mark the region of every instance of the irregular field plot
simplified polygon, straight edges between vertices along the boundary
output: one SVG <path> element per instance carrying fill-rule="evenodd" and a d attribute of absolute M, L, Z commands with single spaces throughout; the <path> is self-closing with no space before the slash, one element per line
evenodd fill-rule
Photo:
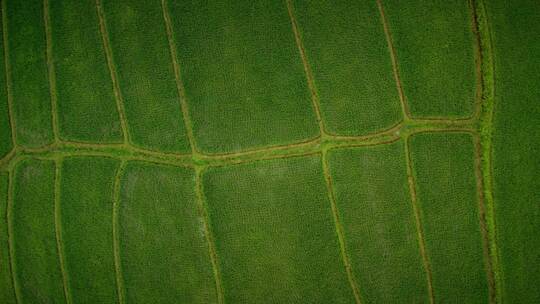
<path fill-rule="evenodd" d="M 128 0 L 126 1 L 103 1 L 104 8 L 113 53 L 119 78 L 120 88 L 123 98 L 132 142 L 139 146 L 167 152 L 190 152 L 189 143 L 184 125 L 167 36 L 161 2 L 157 0 L 150 1 Z"/>
<path fill-rule="evenodd" d="M 63 139 L 90 142 L 121 142 L 123 137 L 111 79 L 106 60 L 95 1 L 89 0 L 74 1 L 70 0 L 55 0 L 50 2 L 50 10 L 52 45 L 52 52 L 54 59 L 60 135 Z"/>
<path fill-rule="evenodd" d="M 363 135 L 387 128 L 401 120 L 401 111 L 396 83 L 392 71 L 391 59 L 377 5 L 375 1 L 328 1 L 294 1 L 294 13 L 298 21 L 308 60 L 311 67 L 317 92 L 320 100 L 322 114 L 326 129 L 329 133 L 341 135 Z"/>
<path fill-rule="evenodd" d="M 64 159 L 62 166 L 60 183 L 60 203 L 63 247 L 66 273 L 69 279 L 69 288 L 71 296 L 76 303 L 115 303 L 117 298 L 114 263 L 112 223 L 113 197 L 113 188 L 115 173 L 120 161 L 104 158 L 78 157 Z"/>
<path fill-rule="evenodd" d="M 121 268 L 127 303 L 212 303 L 216 301 L 216 288 L 205 238 L 203 221 L 198 214 L 195 191 L 194 170 L 185 168 L 160 166 L 148 163 L 129 162 L 121 179 L 119 218 L 119 231 Z"/>
<path fill-rule="evenodd" d="M 207 199 L 208 211 L 219 258 L 225 301 L 229 303 L 353 303 L 354 299 L 340 254 L 329 201 L 319 157 L 301 157 L 257 162 L 233 166 L 211 168 L 203 175 L 204 191 Z"/>
<path fill-rule="evenodd" d="M 43 1 L 33 0 L 20 1 L 16 0 L 7 0 L 2 2 L 2 14 L 4 26 L 4 34 L 7 38 L 7 43 L 4 47 L 8 50 L 7 62 L 11 79 L 7 85 L 11 88 L 10 92 L 13 103 L 14 118 L 16 122 L 16 135 L 17 143 L 24 146 L 33 147 L 40 146 L 50 143 L 53 139 L 51 116 L 51 105 L 46 58 L 46 44 L 43 11 Z"/>
<path fill-rule="evenodd" d="M 9 248 L 8 241 L 8 229 L 6 213 L 7 212 L 8 194 L 8 174 L 4 173 L 0 173 L 0 213 L 1 217 L 0 222 L 0 300 L 6 304 L 15 304 L 16 302 L 14 290 L 12 284 L 12 283 Z"/>
<path fill-rule="evenodd" d="M 502 301 L 509 303 L 540 303 L 540 288 L 533 286 L 540 286 L 540 202 L 539 197 L 540 181 L 539 177 L 540 165 L 538 158 L 540 154 L 540 142 L 537 135 L 540 124 L 540 90 L 538 72 L 540 68 L 540 29 L 538 25 L 540 18 L 540 7 L 537 1 L 522 0 L 520 1 L 488 1 L 487 5 L 492 34 L 494 50 L 495 90 L 495 102 L 493 152 L 495 216 L 497 228 L 497 244 L 501 259 L 502 291 Z"/>
<path fill-rule="evenodd" d="M 6 86 L 5 62 L 4 51 L 4 45 L 3 36 L 0 39 L 0 105 L 0 158 L 7 154 L 11 150 L 13 145 L 12 140 L 11 128 L 9 119 L 8 98 L 8 94 Z M 0 29 L 1 34 L 3 35 L 3 30 Z"/>
<path fill-rule="evenodd" d="M 427 1 L 416 0 L 412 1 L 383 1 L 395 48 L 403 88 L 412 116 L 419 118 L 465 118 L 473 114 L 476 91 L 475 60 L 475 52 L 471 10 L 467 1 Z"/>
<path fill-rule="evenodd" d="M 20 296 L 19 300 L 23 303 L 64 303 L 65 301 L 59 255 L 58 255 L 55 231 L 54 201 L 55 167 L 54 161 L 45 161 L 28 159 L 20 162 L 16 167 L 13 188 L 13 207 L 12 216 L 9 220 L 13 233 L 14 254 L 13 258 L 16 287 L 20 289 Z"/>
<path fill-rule="evenodd" d="M 487 275 L 484 267 L 482 234 L 480 228 L 479 208 L 474 169 L 474 149 L 471 135 L 462 133 L 422 133 L 411 137 L 409 142 L 421 221 L 423 225 L 427 254 L 432 271 L 434 296 L 436 302 L 441 301 L 471 303 L 484 303 L 488 301 L 488 292 Z"/>
<path fill-rule="evenodd" d="M 328 155 L 333 186 L 342 224 L 344 228 L 345 242 L 356 279 L 357 278 L 362 300 L 367 303 L 428 303 L 427 278 L 420 254 L 413 210 L 409 193 L 403 143 L 400 141 L 380 146 L 333 150 Z"/>
<path fill-rule="evenodd" d="M 186 1 L 170 1 L 169 7 L 183 80 L 196 140 L 201 150 L 208 153 L 219 153 L 258 148 L 271 145 L 281 145 L 313 138 L 318 135 L 317 123 L 311 103 L 311 98 L 301 60 L 295 41 L 285 2 L 279 1 L 262 1 L 220 0 L 203 4 Z"/>

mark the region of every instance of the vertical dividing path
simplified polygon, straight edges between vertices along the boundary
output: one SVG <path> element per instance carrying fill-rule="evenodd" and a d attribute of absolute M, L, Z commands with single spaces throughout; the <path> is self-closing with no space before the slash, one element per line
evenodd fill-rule
<path fill-rule="evenodd" d="M 177 50 L 176 43 L 175 45 L 173 30 L 169 11 L 167 3 L 167 0 L 161 0 L 161 4 L 163 13 L 163 18 L 166 26 L 167 38 L 170 50 L 171 60 L 173 67 L 178 95 L 179 96 L 180 108 L 181 109 L 187 135 L 191 149 L 192 156 L 197 155 L 198 151 L 195 141 L 194 136 L 193 128 L 186 99 L 186 95 L 184 86 L 182 81 L 179 62 L 176 50 Z"/>
<path fill-rule="evenodd" d="M 208 252 L 204 221 L 198 211 L 195 170 L 186 167 L 166 166 L 143 162 L 128 162 L 120 179 L 119 205 L 117 212 L 120 262 L 125 293 L 124 303 L 216 303 L 217 293 L 211 261 Z"/>
<path fill-rule="evenodd" d="M 351 303 L 356 300 L 345 272 L 333 221 L 331 204 L 328 197 L 319 154 L 303 156 L 251 162 L 235 165 L 209 167 L 202 176 L 208 211 L 219 259 L 225 303 Z"/>
<path fill-rule="evenodd" d="M 101 10 L 107 26 L 109 45 L 113 59 L 119 89 L 121 94 L 127 120 L 129 127 L 131 143 L 137 146 L 166 153 L 189 153 L 191 149 L 181 109 L 178 105 L 180 97 L 177 90 L 175 79 L 174 67 L 171 60 L 167 31 L 160 0 L 125 0 L 121 1 L 103 1 Z"/>
<path fill-rule="evenodd" d="M 384 7 L 385 19 L 388 24 L 388 29 L 392 34 L 392 40 L 404 95 L 406 99 L 412 118 L 427 119 L 465 119 L 473 117 L 478 90 L 477 75 L 478 71 L 475 62 L 475 46 L 476 42 L 471 23 L 471 11 L 468 1 L 453 1 L 437 0 L 433 1 L 411 0 L 406 2 L 398 1 L 381 1 Z"/>
<path fill-rule="evenodd" d="M 216 0 L 203 3 L 184 1 L 169 1 L 167 6 L 177 55 L 182 69 L 182 80 L 185 91 L 185 100 L 189 108 L 194 137 L 201 154 L 220 154 L 289 145 L 310 140 L 319 136 L 317 120 L 310 107 L 310 91 L 306 83 L 302 63 L 297 50 L 286 7 L 281 1 Z"/>
<path fill-rule="evenodd" d="M 14 128 L 16 144 L 26 147 L 39 147 L 52 143 L 54 139 L 51 117 L 51 103 L 48 78 L 46 47 L 47 49 L 44 21 L 43 1 L 28 1 L 4 0 L 2 6 L 4 43 L 8 96 L 12 110 L 12 126 L 16 124 L 18 128 Z"/>
<path fill-rule="evenodd" d="M 10 242 L 10 234 L 7 221 L 9 202 L 8 204 L 9 181 L 9 176 L 5 171 L 0 174 L 0 300 L 6 304 L 17 304 L 16 299 L 15 290 L 13 286 L 13 275 L 11 265 Z"/>
<path fill-rule="evenodd" d="M 338 210 L 352 270 L 362 290 L 362 300 L 367 303 L 427 303 L 430 297 L 419 243 L 407 185 L 407 169 L 405 163 L 405 155 L 401 141 L 394 142 L 382 145 L 330 150 L 328 154 L 328 179 L 333 178 L 331 190 Z"/>
<path fill-rule="evenodd" d="M 404 138 L 404 148 L 406 160 L 407 170 L 407 176 L 409 191 L 411 198 L 411 202 L 413 209 L 419 247 L 423 262 L 423 264 L 426 274 L 430 302 L 431 304 L 435 303 L 434 300 L 433 283 L 432 272 L 428 256 L 426 250 L 425 239 L 419 206 L 418 205 L 418 200 L 413 172 L 411 156 L 410 149 L 410 140 L 409 136 Z"/>
<path fill-rule="evenodd" d="M 477 183 L 475 174 L 474 145 L 471 134 L 465 133 L 450 133 L 428 132 L 416 134 L 410 137 L 410 151 L 413 177 L 416 183 L 417 202 L 424 233 L 426 252 L 432 272 L 433 296 L 435 302 L 472 302 L 479 303 L 489 301 L 489 273 L 486 268 L 479 207 Z"/>
<path fill-rule="evenodd" d="M 321 161 L 328 194 L 331 206 L 334 224 L 339 244 L 341 256 L 344 264 L 348 279 L 357 304 L 361 303 L 360 293 L 356 278 L 352 268 L 348 253 L 344 234 L 343 230 L 343 226 L 340 220 L 340 214 L 337 206 L 336 197 L 333 186 L 332 179 L 328 163 L 327 156 L 328 152 L 323 150 Z"/>
<path fill-rule="evenodd" d="M 392 69 L 397 90 L 398 90 L 399 98 L 403 117 L 405 121 L 410 120 L 410 111 L 403 91 L 403 87 L 401 81 L 395 49 L 388 23 L 383 7 L 382 0 L 377 0 L 377 5 L 380 15 L 381 21 L 385 35 L 386 40 L 389 53 L 392 64 Z"/>
<path fill-rule="evenodd" d="M 55 80 L 56 85 L 51 90 L 58 105 L 59 116 L 58 127 L 62 139 L 72 141 L 90 143 L 118 143 L 123 141 L 123 132 L 119 114 L 115 106 L 114 90 L 109 72 L 100 30 L 99 16 L 93 0 L 72 1 L 68 0 L 49 0 L 48 16 L 50 20 L 48 29 L 50 80 Z"/>
<path fill-rule="evenodd" d="M 204 168 L 196 168 L 196 180 L 195 184 L 196 190 L 198 211 L 202 222 L 205 236 L 208 248 L 210 260 L 211 260 L 214 277 L 216 285 L 217 303 L 219 304 L 224 303 L 223 290 L 221 278 L 221 272 L 219 266 L 219 262 L 217 253 L 213 234 L 208 215 L 208 212 L 204 195 L 204 191 L 202 181 L 202 175 L 204 171 Z"/>
<path fill-rule="evenodd" d="M 122 269 L 120 251 L 120 228 L 119 219 L 120 197 L 120 185 L 127 163 L 124 161 L 122 161 L 116 172 L 114 180 L 113 191 L 112 222 L 113 253 L 114 261 L 116 288 L 118 300 L 118 304 L 125 304 L 125 292 L 124 281 L 122 273 Z"/>
<path fill-rule="evenodd" d="M 492 88 L 494 92 L 492 107 L 493 119 L 484 121 L 483 128 L 492 138 L 491 149 L 485 153 L 490 153 L 492 162 L 491 173 L 494 218 L 491 223 L 496 225 L 499 264 L 500 292 L 500 301 L 506 303 L 540 303 L 540 206 L 540 162 L 538 158 L 540 154 L 540 141 L 538 135 L 540 123 L 540 80 L 538 72 L 540 68 L 540 29 L 538 21 L 540 17 L 540 6 L 537 0 L 517 0 L 513 1 L 493 0 L 483 1 L 487 13 L 485 17 L 489 23 L 485 25 L 485 30 L 489 30 L 493 51 L 493 70 Z M 484 140 L 483 144 L 490 148 L 488 140 Z"/>
<path fill-rule="evenodd" d="M 118 75 L 116 71 L 115 64 L 110 44 L 109 36 L 106 23 L 102 5 L 101 0 L 95 0 L 95 2 L 99 23 L 99 27 L 103 45 L 104 52 L 106 57 L 107 64 L 109 71 L 115 98 L 116 107 L 118 112 L 120 121 L 124 144 L 131 144 L 131 139 L 129 127 L 127 121 L 125 108 L 124 104 L 124 100 L 122 95 L 118 81 Z"/>
<path fill-rule="evenodd" d="M 353 2 L 340 0 L 336 1 L 302 1 L 286 0 L 293 29 L 316 111 L 320 119 L 321 130 L 323 126 L 328 134 L 340 136 L 355 136 L 372 134 L 393 127 L 402 120 L 398 93 L 392 74 L 392 66 L 385 41 L 385 35 L 380 23 L 375 1 L 359 1 Z"/>
<path fill-rule="evenodd" d="M 13 131 L 14 130 L 12 118 L 10 95 L 10 88 L 8 87 L 9 79 L 6 61 L 7 57 L 5 52 L 6 34 L 3 26 L 4 22 L 3 23 L 4 18 L 3 13 L 0 17 L 2 21 L 0 24 L 0 47 L 0 159 L 15 149 L 15 143 Z M 3 0 L 0 4 L 0 11 L 4 12 Z"/>
<path fill-rule="evenodd" d="M 65 260 L 64 267 L 69 279 L 69 293 L 74 303 L 101 303 L 116 302 L 118 298 L 115 278 L 113 230 L 113 203 L 115 175 L 121 162 L 110 158 L 94 157 L 66 157 L 62 162 L 57 191 L 61 198 L 59 209 L 62 232 L 63 255 Z"/>
<path fill-rule="evenodd" d="M 47 160 L 27 159 L 18 163 L 15 169 L 12 187 L 12 214 L 8 223 L 12 228 L 13 247 L 12 252 L 15 286 L 18 296 L 18 303 L 66 303 L 63 285 L 63 278 L 58 249 L 56 241 L 55 216 L 55 161 Z"/>
<path fill-rule="evenodd" d="M 51 119 L 54 138 L 54 142 L 58 143 L 60 139 L 59 130 L 57 99 L 56 88 L 56 79 L 53 56 L 52 51 L 53 48 L 52 43 L 51 28 L 50 9 L 49 0 L 43 0 L 44 20 L 44 25 L 46 37 L 46 46 L 47 66 L 49 86 L 50 97 L 51 105 Z"/>
<path fill-rule="evenodd" d="M 61 203 L 60 191 L 61 177 L 62 159 L 56 159 L 55 162 L 54 189 L 54 221 L 56 245 L 57 250 L 60 269 L 62 277 L 63 288 L 65 300 L 67 304 L 72 304 L 69 285 L 69 280 L 65 265 L 65 261 L 63 239 L 62 225 L 60 205 Z"/>

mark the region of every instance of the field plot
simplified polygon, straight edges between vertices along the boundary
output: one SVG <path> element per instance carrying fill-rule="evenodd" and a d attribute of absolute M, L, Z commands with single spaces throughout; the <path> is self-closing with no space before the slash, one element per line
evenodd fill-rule
<path fill-rule="evenodd" d="M 339 251 L 339 246 L 323 174 L 320 157 L 299 157 L 250 163 L 235 166 L 211 168 L 203 176 L 204 189 L 221 268 L 221 275 L 226 303 L 354 303 L 354 298 Z"/>
<path fill-rule="evenodd" d="M 184 303 L 188 304 L 297 303 L 491 303 L 540 303 L 540 248 L 540 141 L 537 137 L 540 117 L 540 4 L 533 0 L 392 1 L 234 0 L 195 1 L 167 0 L 0 0 L 1 13 L 0 50 L 0 304 L 63 303 Z"/>
<path fill-rule="evenodd" d="M 390 55 L 376 1 L 328 1 L 294 1 L 294 14 L 298 22 L 308 61 L 313 73 L 314 82 L 321 106 L 321 112 L 326 129 L 329 133 L 341 135 L 363 135 L 387 128 L 401 120 L 402 115 L 397 87 L 393 75 Z"/>
<path fill-rule="evenodd" d="M 69 292 L 75 303 L 115 303 L 117 298 L 113 248 L 112 218 L 113 202 L 113 187 L 115 174 L 120 162 L 115 160 L 105 158 L 76 157 L 64 159 L 62 166 L 60 184 L 60 202 L 63 249 L 65 260 L 65 267 L 69 283 Z"/>
<path fill-rule="evenodd" d="M 63 139 L 87 142 L 122 142 L 121 124 L 116 106 L 113 88 L 104 50 L 95 1 L 89 0 L 74 1 L 68 0 L 52 0 L 50 4 L 50 28 L 52 39 L 52 53 L 54 61 L 60 135 Z"/>
<path fill-rule="evenodd" d="M 6 86 L 5 62 L 4 51 L 4 46 L 3 35 L 0 39 L 0 105 L 0 158 L 7 154 L 13 147 L 12 140 L 11 128 L 9 118 L 8 98 L 7 94 L 8 94 Z M 0 29 L 0 33 L 4 31 Z"/>
<path fill-rule="evenodd" d="M 166 152 L 189 152 L 190 148 L 180 106 L 179 94 L 176 85 L 165 23 L 160 0 L 147 1 L 128 0 L 124 1 L 103 1 L 103 9 L 105 13 L 111 43 L 111 47 L 118 74 L 120 88 L 125 106 L 131 140 L 136 145 Z"/>
<path fill-rule="evenodd" d="M 265 1 L 219 0 L 203 4 L 186 1 L 170 1 L 169 8 L 180 67 L 196 141 L 202 152 L 219 153 L 258 148 L 271 145 L 282 145 L 305 140 L 319 135 L 311 98 L 301 60 L 297 47 L 285 3 L 281 1 Z"/>
<path fill-rule="evenodd" d="M 14 268 L 16 288 L 20 290 L 18 301 L 22 303 L 65 303 L 65 299 L 63 287 L 63 281 L 56 241 L 54 197 L 55 173 L 55 165 L 53 161 L 44 161 L 30 159 L 21 161 L 17 166 L 15 173 L 13 195 L 13 209 L 11 218 L 7 219 L 12 227 L 13 235 Z"/>
<path fill-rule="evenodd" d="M 357 278 L 362 300 L 367 303 L 428 303 L 428 283 L 419 248 L 414 215 L 409 192 L 403 142 L 399 141 L 394 143 L 379 146 L 347 149 L 331 150 L 328 156 L 334 191 L 341 220 L 344 227 L 345 241 L 356 279 Z"/>
<path fill-rule="evenodd" d="M 522 0 L 518 1 L 487 1 L 488 17 L 491 22 L 494 53 L 495 85 L 495 105 L 493 139 L 493 186 L 497 231 L 497 240 L 501 261 L 502 289 L 502 301 L 508 303 L 540 303 L 540 213 L 540 163 L 538 159 L 540 152 L 540 141 L 538 137 L 538 129 L 540 125 L 540 90 L 538 72 L 540 68 L 540 29 L 538 21 L 540 17 L 540 6 L 537 1 Z"/>
<path fill-rule="evenodd" d="M 125 300 L 129 303 L 214 303 L 216 299 L 216 288 L 203 228 L 203 221 L 198 214 L 195 194 L 194 173 L 192 169 L 176 167 L 168 167 L 145 163 L 128 163 L 121 181 L 119 216 L 119 228 L 121 271 L 123 275 L 123 282 L 126 295 Z"/>
<path fill-rule="evenodd" d="M 443 301 L 469 303 L 484 303 L 488 301 L 488 291 L 487 274 L 483 257 L 483 243 L 478 212 L 479 208 L 474 169 L 474 149 L 471 136 L 463 133 L 426 133 L 412 136 L 409 143 L 421 220 L 424 228 L 427 255 L 432 269 L 433 285 L 435 302 Z"/>
<path fill-rule="evenodd" d="M 475 56 L 475 42 L 472 23 L 471 10 L 467 1 L 427 1 L 415 0 L 413 1 L 382 1 L 384 6 L 396 52 L 397 59 L 404 92 L 412 116 L 416 118 L 465 118 L 473 114 L 476 93 Z"/>
<path fill-rule="evenodd" d="M 17 144 L 29 147 L 41 146 L 52 142 L 53 138 L 51 115 L 51 104 L 46 57 L 46 45 L 43 9 L 43 1 L 33 0 L 22 1 L 12 0 L 2 1 L 2 9 L 4 42 L 4 48 L 7 53 L 8 81 L 6 86 L 10 89 L 8 93 L 13 101 L 13 110 L 16 123 L 16 134 Z"/>
<path fill-rule="evenodd" d="M 15 304 L 16 300 L 14 290 L 12 285 L 12 281 L 10 259 L 8 239 L 7 211 L 8 195 L 8 174 L 4 173 L 0 173 L 0 213 L 1 217 L 0 222 L 0 298 L 4 304 Z"/>

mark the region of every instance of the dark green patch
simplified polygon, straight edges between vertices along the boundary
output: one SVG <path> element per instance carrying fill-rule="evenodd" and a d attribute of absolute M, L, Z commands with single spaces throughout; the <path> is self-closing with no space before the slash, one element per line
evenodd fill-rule
<path fill-rule="evenodd" d="M 423 133 L 410 137 L 410 148 L 420 215 L 424 230 L 427 256 L 432 270 L 435 303 L 440 301 L 470 303 L 484 303 L 488 301 L 488 287 L 483 248 L 482 234 L 480 228 L 479 206 L 474 167 L 474 148 L 471 135 L 462 133 Z"/>
<path fill-rule="evenodd" d="M 540 140 L 538 140 L 538 128 L 540 124 L 540 79 L 538 75 L 540 68 L 540 26 L 540 4 L 534 0 L 502 1 L 486 1 L 488 17 L 492 31 L 493 47 L 494 52 L 495 88 L 493 131 L 493 188 L 497 243 L 500 255 L 502 272 L 502 302 L 511 303 L 540 303 L 540 283 L 540 217 L 540 180 L 539 176 L 540 168 Z"/>
<path fill-rule="evenodd" d="M 75 157 L 64 159 L 62 167 L 61 176 L 60 203 L 62 230 L 62 237 L 66 271 L 68 278 L 71 296 L 75 303 L 117 303 L 117 298 L 113 248 L 112 218 L 113 214 L 113 187 L 115 174 L 120 162 L 105 158 Z"/>
<path fill-rule="evenodd" d="M 169 5 L 180 66 L 196 140 L 203 153 L 222 153 L 263 147 L 271 145 L 283 145 L 316 137 L 318 133 L 317 124 L 305 75 L 289 18 L 285 1 L 267 1 L 219 0 L 202 4 L 188 1 L 170 1 Z"/>
<path fill-rule="evenodd" d="M 322 114 L 326 129 L 329 133 L 341 135 L 363 135 L 387 128 L 399 121 L 402 116 L 397 88 L 392 69 L 391 58 L 376 1 L 326 1 L 295 1 L 295 14 L 298 20 L 302 39 L 307 53 L 307 59 L 313 72 L 315 86 L 320 100 Z"/>
<path fill-rule="evenodd" d="M 226 302 L 231 303 L 354 303 L 354 299 L 340 254 L 338 241 L 319 156 L 263 161 L 234 166 L 210 168 L 203 176 L 204 187 L 222 273 L 223 286 Z"/>
<path fill-rule="evenodd" d="M 190 152 L 189 142 L 183 120 L 178 92 L 176 85 L 167 34 L 161 5 L 159 0 L 147 1 L 128 0 L 124 1 L 104 1 L 104 8 L 108 26 L 113 54 L 117 69 L 121 92 L 123 96 L 131 139 L 136 145 L 166 152 Z"/>
<path fill-rule="evenodd" d="M 195 193 L 194 172 L 191 168 L 169 167 L 137 162 L 128 164 L 121 180 L 119 218 L 121 270 L 124 278 L 123 282 L 126 293 L 126 303 L 216 303 L 216 288 L 204 233 L 204 223 L 198 212 Z"/>
<path fill-rule="evenodd" d="M 46 161 L 27 159 L 18 164 L 15 170 L 15 181 L 13 195 L 13 213 L 11 221 L 13 227 L 14 261 L 15 280 L 20 291 L 20 302 L 25 303 L 65 303 L 65 297 L 63 287 L 63 282 L 56 240 L 55 229 L 54 203 L 55 165 L 53 161 Z"/>
<path fill-rule="evenodd" d="M 16 304 L 15 289 L 14 291 L 11 271 L 11 262 L 9 248 L 7 215 L 8 199 L 8 174 L 4 173 L 0 173 L 0 300 L 6 304 Z"/>
<path fill-rule="evenodd" d="M 7 0 L 2 3 L 4 22 L 7 26 L 7 43 L 8 55 L 7 61 L 10 71 L 12 81 L 6 85 L 11 85 L 11 95 L 13 102 L 13 108 L 16 124 L 16 131 L 17 144 L 30 147 L 42 146 L 53 141 L 51 105 L 46 57 L 46 45 L 43 9 L 43 1 L 37 0 Z"/>
<path fill-rule="evenodd" d="M 385 7 L 396 52 L 397 59 L 404 92 L 412 116 L 416 118 L 465 118 L 471 116 L 474 110 L 476 92 L 475 59 L 475 41 L 472 24 L 471 9 L 467 1 L 427 1 L 416 0 L 412 1 L 383 1 Z"/>
<path fill-rule="evenodd" d="M 60 134 L 63 139 L 88 142 L 122 142 L 122 132 L 109 70 L 107 65 L 102 38 L 100 32 L 99 21 L 95 1 L 87 0 L 74 1 L 68 0 L 50 0 L 50 12 L 54 63 L 56 74 L 56 83 Z"/>
<path fill-rule="evenodd" d="M 409 192 L 403 142 L 399 141 L 391 144 L 371 147 L 335 150 L 330 152 L 329 161 L 338 208 L 342 221 L 348 252 L 359 287 L 362 300 L 367 303 L 429 303 L 427 279 L 420 253 L 413 208 Z"/>

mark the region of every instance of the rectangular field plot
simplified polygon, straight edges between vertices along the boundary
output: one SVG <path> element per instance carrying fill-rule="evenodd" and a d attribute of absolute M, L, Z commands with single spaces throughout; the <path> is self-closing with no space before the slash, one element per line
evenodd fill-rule
<path fill-rule="evenodd" d="M 120 162 L 105 158 L 75 157 L 64 159 L 62 167 L 61 176 L 60 197 L 62 232 L 62 237 L 66 272 L 69 279 L 69 288 L 71 296 L 77 303 L 115 303 L 117 298 L 114 261 L 112 224 L 113 208 L 113 188 L 115 173 Z"/>
<path fill-rule="evenodd" d="M 493 132 L 493 190 L 497 244 L 500 258 L 501 296 L 501 303 L 540 303 L 540 226 L 540 162 L 538 158 L 540 154 L 540 140 L 538 140 L 538 129 L 540 125 L 540 91 L 538 71 L 540 70 L 540 26 L 540 7 L 537 0 L 522 0 L 520 1 L 486 1 L 494 50 L 495 90 Z"/>
<path fill-rule="evenodd" d="M 2 13 L 4 28 L 4 38 L 8 43 L 4 46 L 7 51 L 7 62 L 10 80 L 7 84 L 10 88 L 10 94 L 13 101 L 13 110 L 16 123 L 16 135 L 17 143 L 23 146 L 32 147 L 42 146 L 53 141 L 51 105 L 48 76 L 46 53 L 46 45 L 43 9 L 43 1 L 37 0 L 20 1 L 16 0 L 7 0 L 2 2 Z"/>
<path fill-rule="evenodd" d="M 361 299 L 367 303 L 429 303 L 428 282 L 420 253 L 414 214 L 409 192 L 404 150 L 402 141 L 379 146 L 332 150 L 328 156 L 331 175 L 336 201 L 344 231 L 346 247 L 359 286 Z"/>
<path fill-rule="evenodd" d="M 463 133 L 423 133 L 411 137 L 409 142 L 418 203 L 425 236 L 426 250 L 431 267 L 435 302 L 486 303 L 488 299 L 487 275 L 483 253 L 483 244 L 478 211 L 479 206 L 474 169 L 474 149 L 471 136 Z"/>
<path fill-rule="evenodd" d="M 6 81 L 4 49 L 3 31 L 0 27 L 0 95 L 0 158 L 7 154 L 13 147 L 11 129 L 9 117 L 8 98 L 8 92 L 6 86 Z"/>
<path fill-rule="evenodd" d="M 233 166 L 211 168 L 203 175 L 204 189 L 216 246 L 226 303 L 355 303 L 341 256 L 330 204 L 323 175 L 320 157 L 298 157 L 292 158 L 257 162 Z"/>
<path fill-rule="evenodd" d="M 121 181 L 119 216 L 119 234 L 121 269 L 127 303 L 216 303 L 216 287 L 204 232 L 204 223 L 198 213 L 195 191 L 194 170 L 185 168 L 160 166 L 148 163 L 128 163 Z"/>
<path fill-rule="evenodd" d="M 472 24 L 471 9 L 467 1 L 446 1 L 442 0 L 432 1 L 412 0 L 414 1 L 383 1 L 396 53 L 404 94 L 408 103 L 412 117 L 417 118 L 465 118 L 473 114 L 476 93 L 475 56 L 475 41 Z"/>
<path fill-rule="evenodd" d="M 0 248 L 0 299 L 2 303 L 9 304 L 16 304 L 15 291 L 12 284 L 9 248 L 7 215 L 8 197 L 8 177 L 7 173 L 1 172 L 0 175 Z"/>
<path fill-rule="evenodd" d="M 63 287 L 63 282 L 56 240 L 54 198 L 55 166 L 53 161 L 44 161 L 28 159 L 17 164 L 14 181 L 12 218 L 10 220 L 12 226 L 14 250 L 14 279 L 20 292 L 20 303 L 65 303 L 65 299 Z"/>
<path fill-rule="evenodd" d="M 136 145 L 166 152 L 190 152 L 190 147 L 182 115 L 178 91 L 176 85 L 165 23 L 160 0 L 144 1 L 134 0 L 124 1 L 103 1 L 104 8 L 112 50 L 118 73 L 120 87 L 123 97 L 132 142 Z"/>
<path fill-rule="evenodd" d="M 220 153 L 259 148 L 272 145 L 282 145 L 314 138 L 319 135 L 317 124 L 301 59 L 295 41 L 285 1 L 267 1 L 219 0 L 202 4 L 188 1 L 168 1 L 180 66 L 196 140 L 202 152 Z"/>
<path fill-rule="evenodd" d="M 121 125 L 117 108 L 110 74 L 107 64 L 95 1 L 89 0 L 72 1 L 68 0 L 52 0 L 50 4 L 51 29 L 55 69 L 57 98 L 59 113 L 59 122 L 60 132 L 63 139 L 87 142 L 122 142 L 122 137 Z"/>
<path fill-rule="evenodd" d="M 326 1 L 294 1 L 294 14 L 298 22 L 308 61 L 313 73 L 314 81 L 320 102 L 322 115 L 326 130 L 330 133 L 341 135 L 363 135 L 385 129 L 398 122 L 402 116 L 398 92 L 392 69 L 391 58 L 376 1 Z"/>

